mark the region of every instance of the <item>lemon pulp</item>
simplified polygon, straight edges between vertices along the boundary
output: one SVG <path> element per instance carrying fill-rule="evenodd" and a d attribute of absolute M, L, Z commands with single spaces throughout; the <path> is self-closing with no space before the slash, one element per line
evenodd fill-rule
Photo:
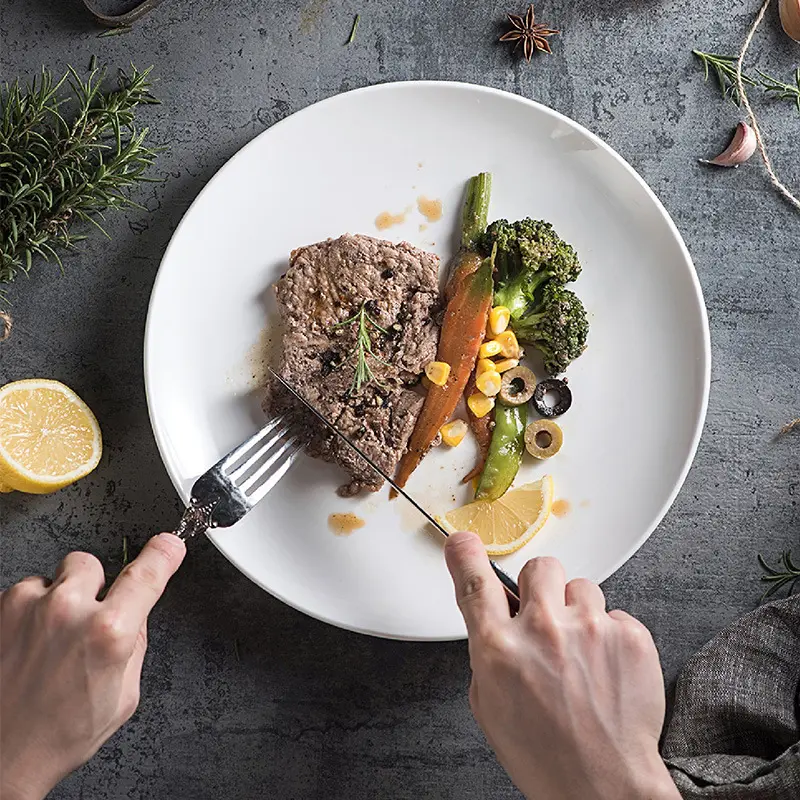
<path fill-rule="evenodd" d="M 45 380 L 24 380 L 5 385 L 0 390 L 0 481 L 5 489 L 39 494 L 52 492 L 70 484 L 90 473 L 98 465 L 102 452 L 102 439 L 98 422 L 87 405 L 70 389 L 57 381 Z"/>
<path fill-rule="evenodd" d="M 546 475 L 539 480 L 511 490 L 495 501 L 476 501 L 452 510 L 439 520 L 448 532 L 472 531 L 480 537 L 490 555 L 504 555 L 512 553 L 524 546 L 541 530 L 551 513 L 554 493 L 552 477 Z"/>

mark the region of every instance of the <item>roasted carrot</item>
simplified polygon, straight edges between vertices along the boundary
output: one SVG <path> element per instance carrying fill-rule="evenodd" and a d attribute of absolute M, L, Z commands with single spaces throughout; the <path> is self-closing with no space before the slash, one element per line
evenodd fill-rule
<path fill-rule="evenodd" d="M 491 174 L 483 173 L 470 179 L 462 219 L 461 249 L 454 259 L 445 292 L 447 304 L 437 352 L 437 361 L 447 362 L 451 368 L 450 375 L 444 387 L 432 386 L 429 390 L 405 452 L 399 464 L 396 480 L 403 487 L 430 447 L 440 428 L 452 415 L 474 368 L 480 346 L 483 340 L 493 296 L 494 252 L 489 258 L 481 259 L 477 252 L 477 240 L 486 227 L 491 186 Z"/>
<path fill-rule="evenodd" d="M 437 353 L 437 360 L 450 364 L 451 372 L 446 384 L 442 387 L 431 385 L 410 439 L 408 447 L 399 464 L 396 481 L 402 488 L 430 447 L 440 428 L 452 415 L 473 370 L 484 335 L 492 300 L 493 282 L 493 258 L 487 258 L 478 270 L 462 278 L 458 291 L 447 305 Z"/>

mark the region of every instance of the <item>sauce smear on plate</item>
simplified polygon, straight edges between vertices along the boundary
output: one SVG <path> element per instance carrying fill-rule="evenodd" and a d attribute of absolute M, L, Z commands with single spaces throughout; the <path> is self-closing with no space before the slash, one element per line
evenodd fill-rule
<path fill-rule="evenodd" d="M 567 499 L 557 499 L 552 506 L 552 513 L 557 517 L 564 517 L 571 511 L 571 505 Z"/>
<path fill-rule="evenodd" d="M 347 536 L 351 534 L 356 530 L 365 526 L 367 521 L 350 512 L 345 513 L 334 513 L 328 516 L 328 522 L 329 526 L 334 533 L 339 536 Z"/>
<path fill-rule="evenodd" d="M 418 210 L 430 223 L 438 221 L 442 218 L 442 200 L 432 200 L 428 199 L 421 195 L 418 199 Z"/>
<path fill-rule="evenodd" d="M 393 214 L 388 211 L 384 211 L 377 216 L 375 220 L 375 225 L 378 230 L 384 230 L 396 225 L 402 224 L 405 221 L 407 212 L 403 212 L 399 214 Z"/>

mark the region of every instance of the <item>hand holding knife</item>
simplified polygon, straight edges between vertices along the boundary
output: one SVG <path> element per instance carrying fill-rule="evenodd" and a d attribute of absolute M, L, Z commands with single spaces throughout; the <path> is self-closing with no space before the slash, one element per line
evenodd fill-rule
<path fill-rule="evenodd" d="M 271 375 L 277 381 L 296 399 L 341 440 L 353 450 L 400 495 L 419 511 L 443 536 L 448 537 L 448 533 L 435 517 L 416 501 L 388 475 L 359 447 L 340 431 L 319 411 L 312 405 L 292 386 L 274 370 L 268 368 Z M 512 614 L 516 614 L 519 609 L 519 589 L 516 581 L 498 564 L 494 560 L 490 560 L 492 569 L 504 587 Z"/>

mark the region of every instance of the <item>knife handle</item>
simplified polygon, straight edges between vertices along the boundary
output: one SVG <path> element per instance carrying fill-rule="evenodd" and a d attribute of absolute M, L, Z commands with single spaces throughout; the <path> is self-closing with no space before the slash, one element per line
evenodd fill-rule
<path fill-rule="evenodd" d="M 510 613 L 514 616 L 519 612 L 520 606 L 520 596 L 517 582 L 495 561 L 490 560 L 491 567 L 502 584 L 506 592 Z"/>

